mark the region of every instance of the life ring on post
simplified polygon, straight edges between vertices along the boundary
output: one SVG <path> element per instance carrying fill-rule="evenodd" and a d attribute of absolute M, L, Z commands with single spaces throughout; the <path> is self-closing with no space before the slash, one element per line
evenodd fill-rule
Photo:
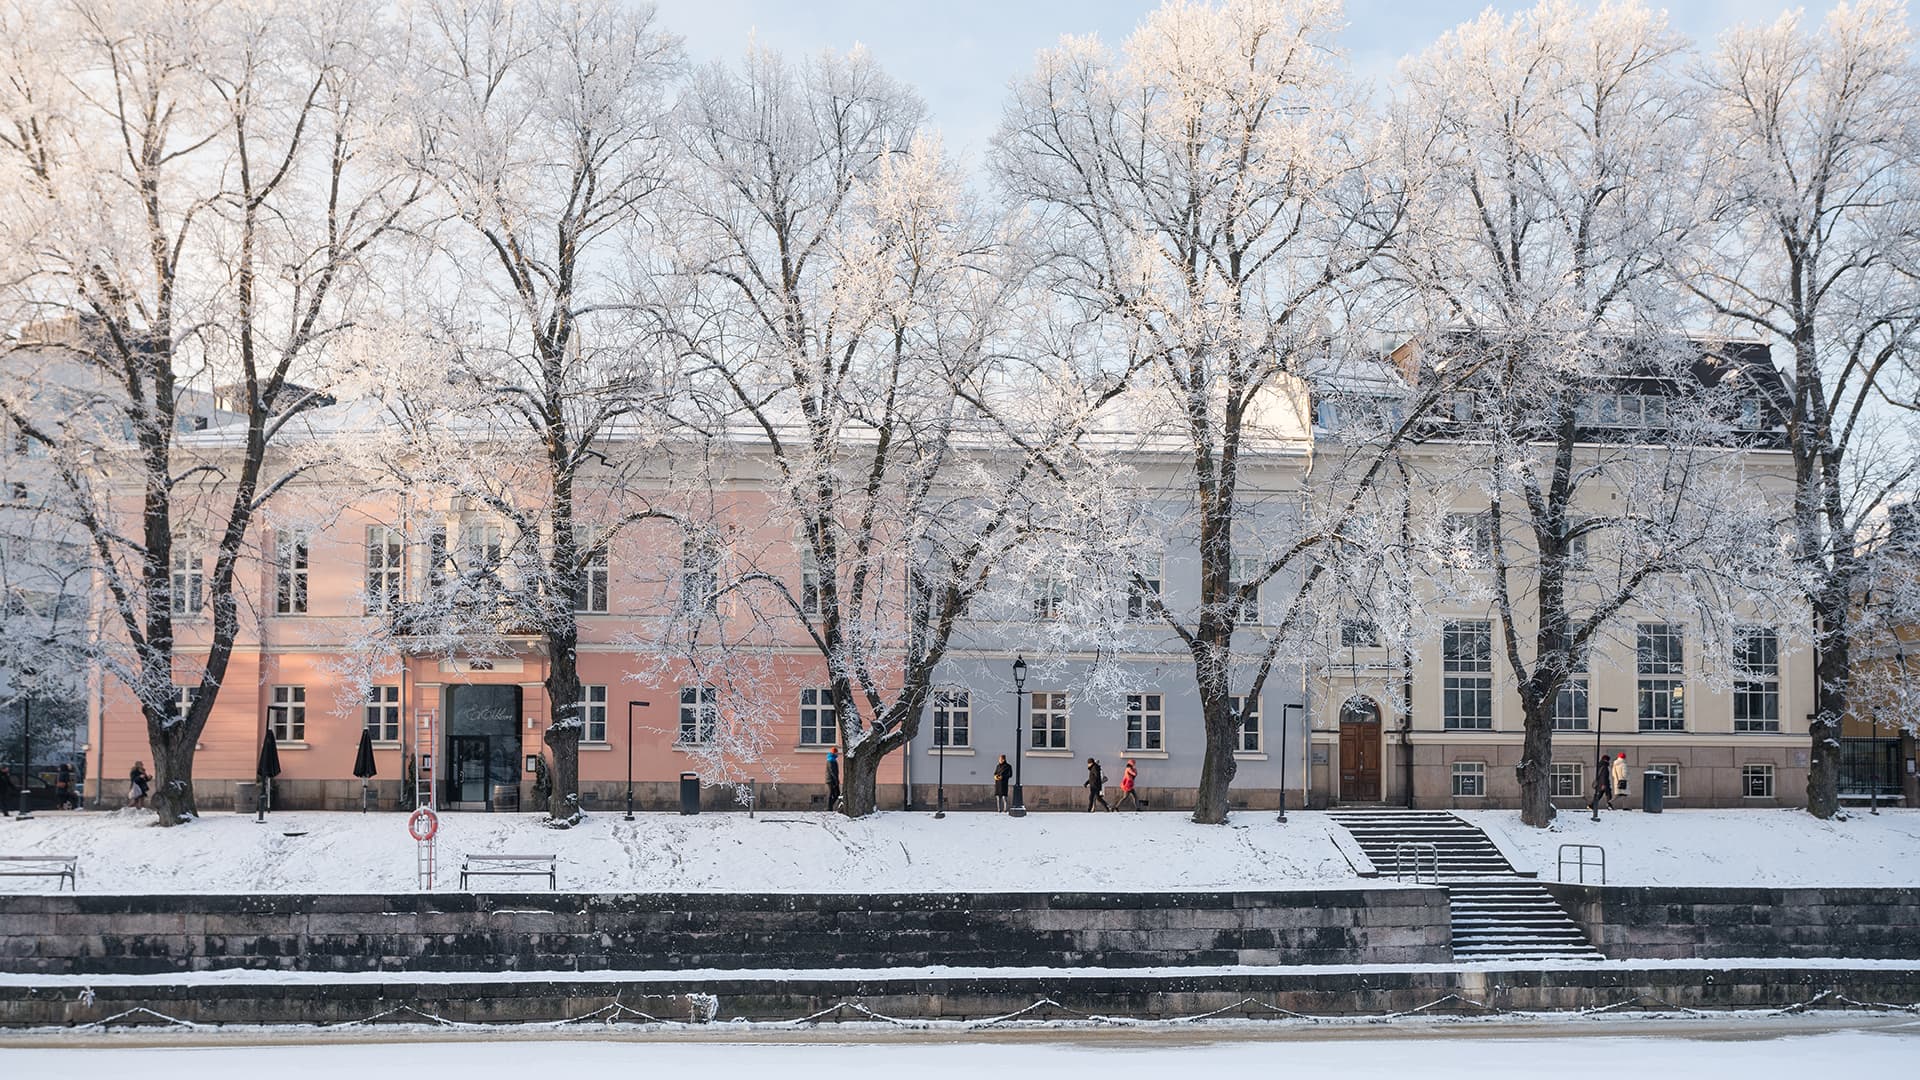
<path fill-rule="evenodd" d="M 434 811 L 426 807 L 420 807 L 410 817 L 408 823 L 408 831 L 415 840 L 423 842 L 433 839 L 438 830 L 438 818 Z"/>

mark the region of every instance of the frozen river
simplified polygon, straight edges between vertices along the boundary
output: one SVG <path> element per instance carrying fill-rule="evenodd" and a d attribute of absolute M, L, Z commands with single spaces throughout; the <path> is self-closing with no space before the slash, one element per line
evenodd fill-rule
<path fill-rule="evenodd" d="M 481 1077 L 667 1075 L 825 1080 L 864 1076 L 941 1080 L 1177 1076 L 1176 1069 L 1207 1069 L 1211 1075 L 1370 1078 L 1460 1077 L 1487 1080 L 1572 1076 L 1684 1075 L 1758 1080 L 1832 1074 L 1837 1067 L 1854 1076 L 1909 1076 L 1920 1057 L 1920 1019 L 1882 1020 L 1844 1025 L 1809 1018 L 1709 1024 L 1673 1022 L 1539 1026 L 1478 1025 L 1450 1028 L 1209 1029 L 889 1035 L 858 1042 L 830 1029 L 721 1041 L 716 1038 L 569 1038 L 543 1042 L 508 1036 L 467 1041 L 440 1031 L 367 1033 L 350 1042 L 302 1043 L 298 1035 L 223 1033 L 195 1046 L 165 1037 L 113 1037 L 92 1044 L 71 1033 L 0 1047 L 0 1077 L 137 1077 L 141 1080 L 203 1080 L 232 1077 L 313 1080 L 421 1074 Z M 265 1045 L 240 1043 L 255 1036 L 277 1040 Z"/>

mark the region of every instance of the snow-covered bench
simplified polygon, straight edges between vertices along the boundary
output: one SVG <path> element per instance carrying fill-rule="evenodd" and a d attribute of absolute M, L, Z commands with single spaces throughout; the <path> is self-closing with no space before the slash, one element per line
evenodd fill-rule
<path fill-rule="evenodd" d="M 549 880 L 549 890 L 557 889 L 557 856 L 552 854 L 468 854 L 463 861 L 460 878 L 460 888 L 467 889 L 469 878 L 475 876 L 546 876 Z"/>
<path fill-rule="evenodd" d="M 64 855 L 25 855 L 21 856 L 0 856 L 0 877 L 56 877 L 77 891 L 77 874 L 78 856 Z M 61 887 L 57 883 L 56 891 Z"/>

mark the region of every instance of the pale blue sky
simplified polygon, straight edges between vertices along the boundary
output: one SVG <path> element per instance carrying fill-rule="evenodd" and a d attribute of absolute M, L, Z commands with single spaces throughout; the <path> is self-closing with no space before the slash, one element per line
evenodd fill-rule
<path fill-rule="evenodd" d="M 944 3 L 876 0 L 656 0 L 667 28 L 685 37 L 690 55 L 700 61 L 734 58 L 753 33 L 766 45 L 792 53 L 865 44 L 892 74 L 914 85 L 927 102 L 950 150 L 974 165 L 996 125 L 1007 81 L 1030 68 L 1035 52 L 1067 34 L 1093 34 L 1117 44 L 1159 0 L 958 0 Z M 1347 0 L 1348 29 L 1341 40 L 1359 72 L 1383 82 L 1402 56 L 1422 50 L 1444 31 L 1491 6 L 1505 12 L 1533 6 L 1520 0 L 1431 0 Z M 1666 6 L 1675 27 L 1698 42 L 1709 43 L 1721 30 L 1739 21 L 1771 20 L 1790 5 L 1772 0 L 1679 0 Z M 1817 3 L 1807 9 L 1816 20 L 1827 8 Z"/>

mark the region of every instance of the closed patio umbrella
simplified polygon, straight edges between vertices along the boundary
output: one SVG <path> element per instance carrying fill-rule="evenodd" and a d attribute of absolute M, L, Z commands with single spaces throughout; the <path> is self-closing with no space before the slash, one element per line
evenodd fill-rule
<path fill-rule="evenodd" d="M 362 737 L 359 744 L 352 774 L 363 780 L 363 813 L 367 812 L 369 797 L 369 787 L 367 781 L 378 773 L 373 752 L 371 728 L 363 728 Z"/>
<path fill-rule="evenodd" d="M 260 797 L 258 820 L 263 821 L 266 807 L 270 799 L 271 782 L 281 771 L 277 748 L 277 741 L 274 733 L 270 727 L 266 733 L 257 764 L 257 773 L 262 785 Z"/>

